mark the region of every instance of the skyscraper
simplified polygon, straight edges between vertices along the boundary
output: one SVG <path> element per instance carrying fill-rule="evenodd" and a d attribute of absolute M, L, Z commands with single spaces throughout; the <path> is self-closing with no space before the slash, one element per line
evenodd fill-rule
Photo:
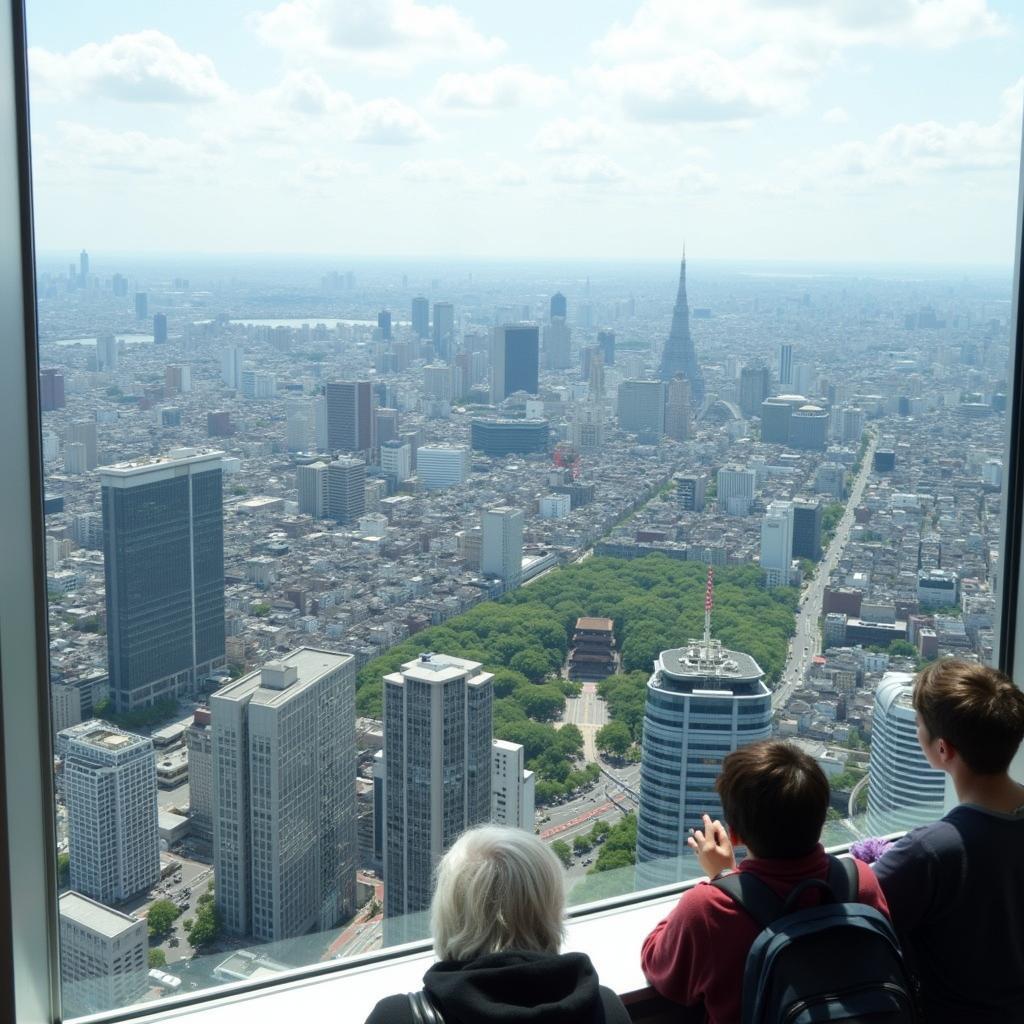
<path fill-rule="evenodd" d="M 392 317 L 390 311 L 379 311 L 377 318 L 378 329 L 380 330 L 382 340 L 391 340 L 392 336 Z"/>
<path fill-rule="evenodd" d="M 71 423 L 65 431 L 65 444 L 76 443 L 84 445 L 84 465 L 82 471 L 95 469 L 97 465 L 97 427 L 96 420 L 94 419 L 77 420 Z"/>
<path fill-rule="evenodd" d="M 522 540 L 523 514 L 519 509 L 502 507 L 482 512 L 481 518 L 482 532 L 481 571 L 486 575 L 500 577 L 508 590 L 520 584 L 522 576 Z"/>
<path fill-rule="evenodd" d="M 174 449 L 168 455 L 99 468 L 103 517 L 108 661 L 111 694 L 118 711 L 130 711 L 192 690 L 211 671 L 224 663 L 224 573 L 223 560 L 222 451 Z"/>
<path fill-rule="evenodd" d="M 780 347 L 779 372 L 779 382 L 781 387 L 791 387 L 793 380 L 792 344 L 784 343 Z"/>
<path fill-rule="evenodd" d="M 544 326 L 543 333 L 543 346 L 546 368 L 551 369 L 564 369 L 569 367 L 571 363 L 571 332 L 564 317 L 557 316 L 552 318 L 550 323 Z"/>
<path fill-rule="evenodd" d="M 726 649 L 710 637 L 711 577 L 709 569 L 703 639 L 690 640 L 685 647 L 661 652 L 647 685 L 637 841 L 637 885 L 644 888 L 675 881 L 693 871 L 683 869 L 684 858 L 693 865 L 685 840 L 705 812 L 713 818 L 722 816 L 721 804 L 714 787 L 725 754 L 771 735 L 771 697 L 758 664 L 750 655 Z"/>
<path fill-rule="evenodd" d="M 115 370 L 118 364 L 118 345 L 116 337 L 110 334 L 98 336 L 96 343 L 96 369 L 101 372 Z"/>
<path fill-rule="evenodd" d="M 550 317 L 553 322 L 555 317 L 559 317 L 564 320 L 567 316 L 567 301 L 565 296 L 561 292 L 557 292 L 550 298 Z"/>
<path fill-rule="evenodd" d="M 719 511 L 731 515 L 747 515 L 755 493 L 756 475 L 754 471 L 738 466 L 727 466 L 720 469 L 716 478 L 717 503 Z"/>
<path fill-rule="evenodd" d="M 165 344 L 168 339 L 167 316 L 162 313 L 156 313 L 153 318 L 153 326 L 154 344 Z"/>
<path fill-rule="evenodd" d="M 427 652 L 384 678 L 384 791 L 385 903 L 384 942 L 388 945 L 420 938 L 427 934 L 426 914 L 432 894 L 433 869 L 463 830 L 487 821 L 491 813 L 493 675 L 482 671 L 478 662 Z"/>
<path fill-rule="evenodd" d="M 433 343 L 436 356 L 446 361 L 450 361 L 455 353 L 454 306 L 449 302 L 436 302 L 433 308 Z"/>
<path fill-rule="evenodd" d="M 137 320 L 145 320 L 148 316 L 148 294 L 144 292 L 137 292 L 135 295 L 135 314 Z"/>
<path fill-rule="evenodd" d="M 421 338 L 426 338 L 429 334 L 429 304 L 428 299 L 422 296 L 417 296 L 412 299 L 411 315 L 412 327 L 414 333 Z"/>
<path fill-rule="evenodd" d="M 667 436 L 681 442 L 690 439 L 692 413 L 690 397 L 690 383 L 681 375 L 676 375 L 667 385 L 664 430 Z"/>
<path fill-rule="evenodd" d="M 63 781 L 67 807 L 71 888 L 104 903 L 120 903 L 150 889 L 160 876 L 156 767 L 151 739 L 123 731 L 104 722 L 94 720 L 68 729 L 58 735 L 58 746 L 64 753 Z"/>
<path fill-rule="evenodd" d="M 224 351 L 222 358 L 222 378 L 226 386 L 231 389 L 237 391 L 241 390 L 241 382 L 244 363 L 244 352 L 239 346 L 231 345 Z"/>
<path fill-rule="evenodd" d="M 499 403 L 510 395 L 520 391 L 536 395 L 539 384 L 539 328 L 534 324 L 506 324 L 494 329 L 492 340 L 491 371 L 491 403 Z"/>
<path fill-rule="evenodd" d="M 344 525 L 353 522 L 365 511 L 365 463 L 356 458 L 338 458 L 327 465 L 327 517 Z"/>
<path fill-rule="evenodd" d="M 40 373 L 40 401 L 41 411 L 46 412 L 64 408 L 65 404 L 64 375 L 60 370 L 53 368 L 41 368 Z"/>
<path fill-rule="evenodd" d="M 788 501 L 774 501 L 769 505 L 762 521 L 760 548 L 760 567 L 766 574 L 766 583 L 768 587 L 784 586 L 788 583 L 790 566 L 793 556 L 794 510 L 793 502 Z"/>
<path fill-rule="evenodd" d="M 186 730 L 185 736 L 188 755 L 189 816 L 192 834 L 211 842 L 213 837 L 212 812 L 213 807 L 212 774 L 212 742 L 211 713 L 208 708 L 196 708 L 192 723 Z"/>
<path fill-rule="evenodd" d="M 353 452 L 366 451 L 374 446 L 373 429 L 375 403 L 371 381 L 348 381 L 324 384 L 324 390 L 327 406 L 327 443 L 329 451 L 348 451 Z"/>
<path fill-rule="evenodd" d="M 641 441 L 651 443 L 661 438 L 665 431 L 665 382 L 660 380 L 625 380 L 619 385 L 617 397 L 617 412 L 620 430 L 637 435 Z"/>
<path fill-rule="evenodd" d="M 746 366 L 741 369 L 739 394 L 740 402 L 740 409 L 744 416 L 750 417 L 760 414 L 762 404 L 768 396 L 770 388 L 770 374 L 767 366 Z"/>
<path fill-rule="evenodd" d="M 384 442 L 381 446 L 381 471 L 396 483 L 401 483 L 409 479 L 411 475 L 411 465 L 412 459 L 411 446 L 406 442 L 396 439 Z"/>
<path fill-rule="evenodd" d="M 684 255 L 681 262 L 679 284 L 670 333 L 663 350 L 659 375 L 662 380 L 669 381 L 678 373 L 682 373 L 690 382 L 693 401 L 698 408 L 702 407 L 704 396 L 704 385 L 703 376 L 697 361 L 694 346 L 690 333 L 688 304 L 686 288 L 686 260 Z"/>
<path fill-rule="evenodd" d="M 83 288 L 87 287 L 90 265 L 88 253 L 83 249 L 80 253 L 79 287 Z"/>
<path fill-rule="evenodd" d="M 875 835 L 906 830 L 931 822 L 942 815 L 945 787 L 945 774 L 930 767 L 920 747 L 917 737 L 916 714 L 912 701 L 912 675 L 887 671 L 878 685 L 875 695 L 869 769 L 867 827 Z"/>
<path fill-rule="evenodd" d="M 818 499 L 798 499 L 793 501 L 793 535 L 792 554 L 794 558 L 801 558 L 816 561 L 821 558 L 822 550 L 821 542 L 823 511 L 823 503 Z"/>
<path fill-rule="evenodd" d="M 616 338 L 615 331 L 610 329 L 598 330 L 597 339 L 597 344 L 602 353 L 605 366 L 611 366 L 615 364 L 615 356 Z"/>
<path fill-rule="evenodd" d="M 233 935 L 250 935 L 259 941 L 277 941 L 331 928 L 353 913 L 355 902 L 356 811 L 355 802 L 355 663 L 352 655 L 301 647 L 228 684 L 211 696 L 213 752 L 214 862 L 217 907 L 226 930 Z"/>
<path fill-rule="evenodd" d="M 300 514 L 308 515 L 318 520 L 327 517 L 328 503 L 328 464 L 320 460 L 311 464 L 296 467 L 296 485 L 298 493 L 298 509 Z"/>
<path fill-rule="evenodd" d="M 533 831 L 535 812 L 535 780 L 533 772 L 525 768 L 525 748 L 520 744 L 494 739 L 492 748 L 491 821 L 496 824 Z"/>

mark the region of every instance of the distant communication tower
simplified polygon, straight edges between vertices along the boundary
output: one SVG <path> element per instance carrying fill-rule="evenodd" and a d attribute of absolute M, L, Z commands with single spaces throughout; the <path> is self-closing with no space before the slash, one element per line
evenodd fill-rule
<path fill-rule="evenodd" d="M 553 461 L 556 466 L 569 469 L 573 480 L 578 479 L 581 469 L 581 460 L 579 450 L 563 442 L 556 445 L 553 455 Z"/>

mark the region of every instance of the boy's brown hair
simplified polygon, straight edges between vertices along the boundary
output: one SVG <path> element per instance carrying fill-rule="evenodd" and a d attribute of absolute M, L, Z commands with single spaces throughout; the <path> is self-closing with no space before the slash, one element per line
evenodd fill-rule
<path fill-rule="evenodd" d="M 1024 693 L 1005 674 L 989 666 L 953 659 L 943 659 L 930 664 L 918 674 L 913 691 L 913 703 L 931 739 L 945 739 L 961 757 L 970 770 L 978 774 L 999 774 L 1006 771 L 1024 736 Z"/>
<path fill-rule="evenodd" d="M 824 773 L 815 760 L 797 747 L 783 741 L 761 741 L 741 748 L 726 756 L 715 784 L 721 800 L 726 821 L 759 858 L 799 858 L 811 853 L 819 841 L 829 805 L 830 788 Z"/>

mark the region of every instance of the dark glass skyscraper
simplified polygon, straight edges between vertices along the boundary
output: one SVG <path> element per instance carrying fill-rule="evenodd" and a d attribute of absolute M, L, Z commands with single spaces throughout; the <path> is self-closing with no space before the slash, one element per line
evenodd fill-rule
<path fill-rule="evenodd" d="M 494 404 L 519 391 L 537 395 L 539 386 L 539 327 L 534 324 L 513 324 L 495 328 L 492 350 L 492 379 L 491 400 Z"/>
<path fill-rule="evenodd" d="M 690 332 L 688 302 L 686 288 L 686 262 L 684 254 L 680 267 L 680 278 L 670 333 L 663 351 L 659 376 L 662 380 L 669 381 L 677 374 L 682 373 L 690 382 L 692 398 L 695 406 L 700 409 L 704 396 L 704 383 L 702 373 L 698 365 Z"/>
<path fill-rule="evenodd" d="M 103 517 L 108 663 L 112 698 L 118 711 L 128 711 L 193 690 L 206 674 L 225 662 L 222 476 L 222 452 L 179 448 L 166 456 L 100 468 Z"/>
<path fill-rule="evenodd" d="M 372 385 L 369 381 L 330 382 L 324 386 L 327 408 L 327 447 L 329 451 L 365 451 L 373 446 L 373 429 L 375 402 Z"/>
<path fill-rule="evenodd" d="M 566 297 L 559 292 L 551 297 L 550 304 L 550 315 L 553 320 L 555 316 L 565 318 L 567 315 L 567 302 Z"/>

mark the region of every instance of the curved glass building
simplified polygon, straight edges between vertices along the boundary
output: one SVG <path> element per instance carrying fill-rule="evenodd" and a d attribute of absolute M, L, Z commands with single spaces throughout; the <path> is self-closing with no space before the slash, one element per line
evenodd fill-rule
<path fill-rule="evenodd" d="M 944 806 L 945 774 L 929 766 L 918 742 L 916 728 L 916 713 L 912 704 L 912 675 L 905 673 L 885 673 L 876 691 L 873 718 L 869 767 L 867 827 L 871 834 L 877 835 L 906 830 L 934 821 L 942 815 Z"/>
<path fill-rule="evenodd" d="M 637 850 L 637 885 L 644 888 L 665 884 L 692 873 L 695 862 L 685 842 L 691 827 L 700 826 L 703 812 L 719 818 L 723 812 L 714 786 L 724 755 L 749 743 L 770 738 L 772 717 L 771 694 L 762 680 L 764 673 L 752 656 L 723 648 L 718 640 L 691 640 L 686 647 L 661 652 L 648 685 L 644 720 Z"/>

